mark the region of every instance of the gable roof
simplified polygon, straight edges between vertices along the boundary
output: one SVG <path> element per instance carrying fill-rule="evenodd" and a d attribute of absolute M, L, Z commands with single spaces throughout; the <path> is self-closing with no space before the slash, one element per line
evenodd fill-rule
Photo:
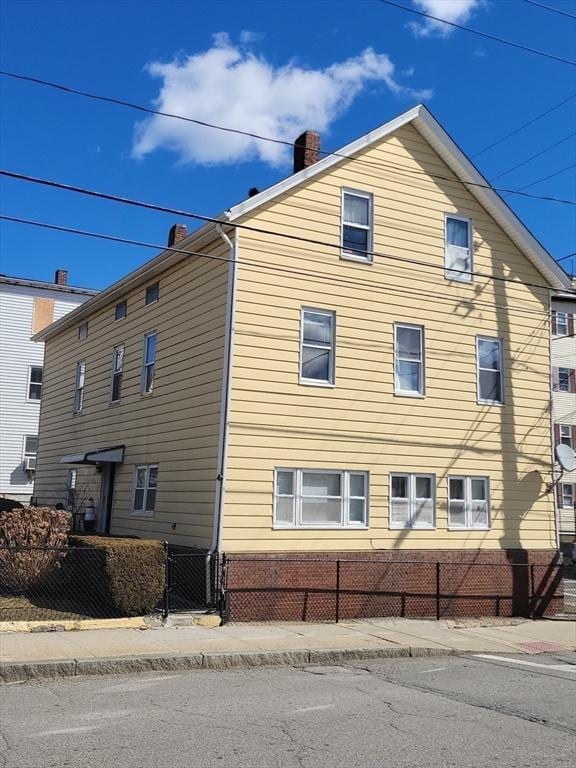
<path fill-rule="evenodd" d="M 554 288 L 561 289 L 570 288 L 570 278 L 506 203 L 453 140 L 425 106 L 419 105 L 357 139 L 339 150 L 336 155 L 329 155 L 314 164 L 259 193 L 226 211 L 227 219 L 232 222 L 319 174 L 379 141 L 409 123 L 415 128 L 461 181 L 480 186 L 466 186 L 471 193 Z"/>

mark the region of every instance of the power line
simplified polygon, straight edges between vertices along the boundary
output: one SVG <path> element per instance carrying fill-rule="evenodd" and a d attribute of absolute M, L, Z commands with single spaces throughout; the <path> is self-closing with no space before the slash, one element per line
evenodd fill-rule
<path fill-rule="evenodd" d="M 519 192 L 534 186 L 542 182 L 555 177 L 564 173 L 576 167 L 576 162 L 570 165 L 554 172 L 548 175 L 530 183 L 520 188 Z M 514 192 L 506 194 L 506 197 L 510 195 L 515 194 Z"/>
<path fill-rule="evenodd" d="M 408 7 L 390 0 L 379 0 L 385 4 L 403 10 L 410 13 L 442 23 L 447 25 L 506 45 L 551 59 L 560 62 L 576 66 L 576 61 L 571 60 L 543 51 L 536 49 L 502 38 L 462 25 L 432 15 L 414 8 Z"/>
<path fill-rule="evenodd" d="M 160 111 L 137 104 L 112 97 L 95 94 L 43 79 L 0 70 L 0 75 L 52 88 L 71 94 L 95 100 L 122 106 L 146 113 L 183 121 L 207 128 L 249 137 L 261 141 L 265 141 L 286 146 L 292 148 L 294 143 L 288 141 L 207 122 L 177 114 Z M 374 162 L 352 157 L 338 152 L 319 150 L 319 154 L 328 157 L 335 157 L 376 169 L 397 171 L 401 174 L 423 176 L 469 187 L 476 187 L 503 193 L 521 194 L 529 198 L 558 203 L 576 205 L 576 201 L 570 200 L 565 200 L 552 196 L 535 195 L 505 188 L 496 187 L 486 183 L 467 181 L 418 169 L 414 169 L 395 164 Z"/>
<path fill-rule="evenodd" d="M 528 4 L 533 5 L 551 12 L 562 15 L 569 18 L 576 19 L 576 15 L 551 6 L 546 5 L 535 0 L 521 0 Z"/>
<path fill-rule="evenodd" d="M 565 256 L 561 257 L 555 260 L 558 262 L 571 258 L 575 257 L 576 255 L 576 251 L 573 252 Z"/>
<path fill-rule="evenodd" d="M 499 174 L 491 179 L 492 182 L 514 171 L 558 146 L 559 146 L 575 136 L 576 136 L 576 130 L 560 140 L 547 147 L 516 165 Z"/>
<path fill-rule="evenodd" d="M 341 244 L 327 242 L 289 233 L 281 232 L 229 221 L 225 219 L 207 216 L 183 210 L 137 200 L 108 193 L 101 192 L 15 172 L 0 169 L 0 175 L 27 182 L 123 204 L 194 219 L 208 223 L 223 224 L 233 228 L 282 238 L 317 246 L 321 246 L 341 250 Z M 451 272 L 535 288 L 549 290 L 551 286 L 525 282 L 504 277 L 467 270 L 450 269 Z M 432 265 L 425 262 L 394 255 L 386 254 L 377 251 L 365 250 L 366 255 L 432 268 L 446 269 L 441 265 Z"/>
<path fill-rule="evenodd" d="M 544 111 L 504 136 L 488 145 L 479 151 L 470 156 L 474 158 L 486 152 L 525 129 L 529 127 L 544 117 L 550 114 L 572 100 L 576 98 L 576 93 L 575 93 Z"/>

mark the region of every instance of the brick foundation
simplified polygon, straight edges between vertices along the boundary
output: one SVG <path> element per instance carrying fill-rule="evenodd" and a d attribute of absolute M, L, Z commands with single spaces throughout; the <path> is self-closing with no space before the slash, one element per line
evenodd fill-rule
<path fill-rule="evenodd" d="M 328 621 L 372 617 L 447 618 L 483 616 L 525 616 L 542 617 L 560 612 L 563 608 L 563 590 L 560 556 L 553 550 L 435 551 L 392 551 L 379 552 L 250 554 L 234 554 L 225 556 L 224 582 L 227 618 L 232 621 Z"/>

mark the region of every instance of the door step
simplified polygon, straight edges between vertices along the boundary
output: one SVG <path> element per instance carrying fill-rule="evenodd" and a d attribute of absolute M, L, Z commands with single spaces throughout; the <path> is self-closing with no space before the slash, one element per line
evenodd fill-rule
<path fill-rule="evenodd" d="M 172 626 L 191 626 L 196 625 L 211 628 L 219 627 L 223 621 L 217 613 L 209 613 L 205 611 L 190 611 L 179 613 L 171 613 L 168 618 L 166 624 Z"/>

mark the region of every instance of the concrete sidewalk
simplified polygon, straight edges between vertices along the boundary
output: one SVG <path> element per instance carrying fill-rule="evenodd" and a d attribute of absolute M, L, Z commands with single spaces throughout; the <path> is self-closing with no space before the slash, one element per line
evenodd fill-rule
<path fill-rule="evenodd" d="M 288 665 L 338 663 L 350 659 L 471 653 L 529 653 L 576 650 L 576 620 L 489 620 L 435 621 L 396 619 L 373 619 L 332 624 L 294 623 L 260 624 L 234 624 L 213 628 L 198 626 L 169 626 L 145 629 L 105 629 L 70 632 L 4 633 L 0 635 L 0 680 L 6 682 L 49 677 L 175 669 L 210 668 L 227 668 L 235 666 Z"/>

